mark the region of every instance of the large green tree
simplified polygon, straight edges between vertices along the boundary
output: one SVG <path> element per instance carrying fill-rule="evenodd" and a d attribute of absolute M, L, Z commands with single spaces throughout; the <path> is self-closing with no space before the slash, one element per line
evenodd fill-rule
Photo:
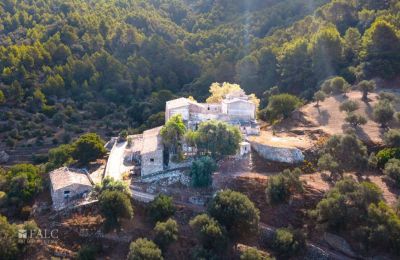
<path fill-rule="evenodd" d="M 240 143 L 242 139 L 240 131 L 237 126 L 233 126 L 224 122 L 220 121 L 211 120 L 200 124 L 198 129 L 195 135 L 195 142 L 198 149 L 200 153 L 205 155 L 210 154 L 214 158 L 220 158 L 229 155 L 235 155 L 239 148 Z"/>
<path fill-rule="evenodd" d="M 72 157 L 76 160 L 83 164 L 85 164 L 97 159 L 104 155 L 106 152 L 104 145 L 105 144 L 101 137 L 94 133 L 88 133 L 79 137 L 72 145 Z"/>
<path fill-rule="evenodd" d="M 181 143 L 184 135 L 186 131 L 186 127 L 180 114 L 171 117 L 162 128 L 160 133 L 164 144 L 171 152 L 175 154 L 179 153 L 182 144 Z"/>
<path fill-rule="evenodd" d="M 217 166 L 215 162 L 212 158 L 205 156 L 207 157 L 202 157 L 194 161 L 191 168 L 190 175 L 192 179 L 192 185 L 195 187 L 206 187 L 211 185 L 212 183 L 212 176 L 213 172 L 217 169 Z"/>
<path fill-rule="evenodd" d="M 392 78 L 397 75 L 400 70 L 400 39 L 394 26 L 390 23 L 382 19 L 377 19 L 365 33 L 362 40 L 362 48 L 361 57 L 366 63 L 366 68 L 368 77 L 372 77 L 377 76 L 388 79 Z"/>
<path fill-rule="evenodd" d="M 232 236 L 237 238 L 241 236 L 254 234 L 257 233 L 259 220 L 259 211 L 248 197 L 242 193 L 230 190 L 224 190 L 219 192 L 218 192 L 209 205 L 208 210 L 209 214 L 226 228 L 227 230 Z"/>
<path fill-rule="evenodd" d="M 132 205 L 128 196 L 122 192 L 118 191 L 106 190 L 100 194 L 99 198 L 99 202 L 100 210 L 102 214 L 106 219 L 105 224 L 105 230 L 109 230 L 113 228 L 120 228 L 120 221 L 123 217 L 129 219 L 133 217 L 133 210 Z"/>

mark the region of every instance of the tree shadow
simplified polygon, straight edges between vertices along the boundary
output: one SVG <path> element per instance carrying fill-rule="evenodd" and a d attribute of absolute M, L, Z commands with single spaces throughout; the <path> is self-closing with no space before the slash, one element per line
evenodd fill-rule
<path fill-rule="evenodd" d="M 371 119 L 373 118 L 373 108 L 369 102 L 364 102 L 363 100 L 363 102 L 366 106 L 365 111 L 366 115 Z"/>
<path fill-rule="evenodd" d="M 347 130 L 354 130 L 355 133 L 357 137 L 367 143 L 373 143 L 372 139 L 370 137 L 365 130 L 361 127 L 360 126 L 354 127 L 347 123 L 346 123 L 342 125 L 342 129 L 343 133 L 347 132 Z"/>
<path fill-rule="evenodd" d="M 327 125 L 329 122 L 330 116 L 327 110 L 324 110 L 320 111 L 319 107 L 318 109 L 318 113 L 319 111 L 317 118 L 317 122 L 321 125 Z"/>

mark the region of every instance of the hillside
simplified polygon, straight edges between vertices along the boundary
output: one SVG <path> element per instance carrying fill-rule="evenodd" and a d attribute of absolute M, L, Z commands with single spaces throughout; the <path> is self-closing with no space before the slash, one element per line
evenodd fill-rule
<path fill-rule="evenodd" d="M 254 41 L 269 34 L 277 28 L 286 26 L 312 12 L 325 1 L 298 0 L 294 1 L 252 1 L 244 13 L 242 1 L 153 1 L 131 0 L 98 1 L 84 0 L 80 1 L 38 0 L 28 2 L 20 0 L 7 0 L 0 3 L 0 140 L 0 150 L 6 150 L 23 161 L 31 161 L 31 147 L 45 151 L 49 147 L 66 142 L 83 132 L 96 131 L 104 137 L 112 136 L 127 128 L 132 133 L 163 124 L 164 102 L 178 95 L 191 95 L 201 98 L 205 96 L 211 83 L 217 81 L 236 81 L 235 63 L 249 51 Z"/>

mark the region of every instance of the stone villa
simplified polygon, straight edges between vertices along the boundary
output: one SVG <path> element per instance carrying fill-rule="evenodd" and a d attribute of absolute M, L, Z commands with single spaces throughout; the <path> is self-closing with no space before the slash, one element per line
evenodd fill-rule
<path fill-rule="evenodd" d="M 118 180 L 122 180 L 125 173 L 132 172 L 136 173 L 143 177 L 153 175 L 185 166 L 190 166 L 191 162 L 175 163 L 169 160 L 169 155 L 165 152 L 160 133 L 162 126 L 147 130 L 141 134 L 129 136 L 127 141 L 119 142 L 117 138 L 113 138 L 106 144 L 106 148 L 110 150 L 110 154 L 104 172 L 104 177 L 110 177 Z M 187 98 L 180 98 L 166 102 L 165 119 L 167 122 L 173 115 L 181 114 L 188 129 L 196 130 L 200 123 L 210 120 L 220 120 L 239 127 L 243 135 L 245 140 L 251 135 L 259 135 L 260 129 L 256 120 L 256 106 L 243 91 L 238 91 L 228 95 L 219 103 L 210 104 L 206 103 L 199 103 Z M 82 200 L 91 192 L 94 184 L 90 176 L 87 172 L 80 170 L 63 167 L 49 173 L 51 184 L 51 193 L 54 209 L 60 210 Z M 250 152 L 251 148 L 247 141 L 243 141 L 238 152 L 238 156 L 242 156 Z M 189 151 L 192 149 L 184 145 L 184 151 Z"/>
<path fill-rule="evenodd" d="M 244 136 L 257 135 L 261 132 L 256 120 L 256 106 L 243 91 L 237 91 L 228 95 L 219 103 L 210 104 L 206 103 L 199 103 L 187 98 L 180 98 L 166 102 L 165 117 L 166 122 L 173 116 L 177 114 L 181 115 L 188 129 L 196 130 L 200 123 L 210 120 L 220 120 L 239 127 Z M 161 127 L 157 127 L 146 131 L 143 134 L 130 136 L 132 144 L 127 149 L 125 160 L 133 162 L 137 165 L 140 165 L 140 176 L 146 176 L 155 174 L 167 169 L 171 169 L 173 165 L 165 155 L 160 134 Z M 251 148 L 249 142 L 242 142 L 238 154 L 241 156 L 249 152 Z"/>

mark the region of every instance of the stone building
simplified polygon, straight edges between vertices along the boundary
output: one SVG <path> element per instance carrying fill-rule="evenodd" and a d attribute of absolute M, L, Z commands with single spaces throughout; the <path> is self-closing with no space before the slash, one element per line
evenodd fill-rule
<path fill-rule="evenodd" d="M 165 119 L 167 121 L 173 116 L 177 114 L 181 114 L 186 126 L 190 129 L 195 130 L 201 122 L 212 120 L 217 120 L 224 121 L 230 124 L 238 126 L 244 135 L 255 135 L 259 134 L 260 130 L 256 120 L 256 106 L 243 91 L 236 91 L 225 96 L 223 100 L 219 103 L 199 103 L 184 97 L 166 102 Z"/>
<path fill-rule="evenodd" d="M 162 127 L 157 127 L 143 132 L 143 144 L 141 152 L 141 175 L 144 176 L 159 172 L 161 172 L 164 168 L 163 152 L 164 150 L 160 133 Z"/>
<path fill-rule="evenodd" d="M 53 208 L 56 210 L 60 210 L 66 207 L 71 204 L 75 201 L 85 197 L 92 189 L 93 185 L 93 182 L 88 174 L 82 171 L 68 168 L 67 167 L 63 167 L 52 171 L 49 173 L 51 185 L 50 185 L 52 201 L 53 201 Z"/>

